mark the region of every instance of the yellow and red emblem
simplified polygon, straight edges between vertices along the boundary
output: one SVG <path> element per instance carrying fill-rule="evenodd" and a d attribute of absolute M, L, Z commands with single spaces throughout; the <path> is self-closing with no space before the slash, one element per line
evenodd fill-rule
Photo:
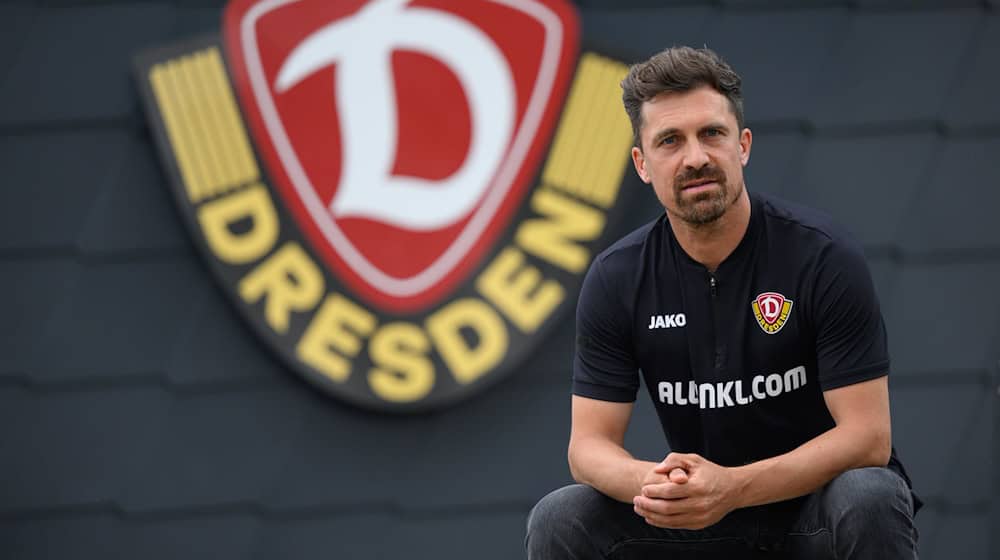
<path fill-rule="evenodd" d="M 756 321 L 765 333 L 770 334 L 775 334 L 783 328 L 787 321 L 793 305 L 793 301 L 787 298 L 782 294 L 774 292 L 766 292 L 758 295 L 751 304 Z"/>

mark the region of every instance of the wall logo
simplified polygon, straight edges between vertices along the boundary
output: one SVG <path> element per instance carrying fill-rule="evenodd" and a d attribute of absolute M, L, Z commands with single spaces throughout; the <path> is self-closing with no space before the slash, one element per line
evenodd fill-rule
<path fill-rule="evenodd" d="M 235 0 L 226 7 L 222 34 L 139 55 L 135 72 L 180 209 L 210 265 L 254 329 L 304 377 L 349 402 L 383 410 L 419 410 L 454 402 L 497 380 L 524 360 L 574 297 L 593 252 L 609 238 L 620 206 L 619 191 L 627 166 L 631 133 L 619 101 L 624 65 L 589 52 L 578 57 L 578 19 L 566 0 Z"/>
<path fill-rule="evenodd" d="M 782 294 L 773 292 L 766 292 L 759 294 L 751 304 L 753 312 L 759 326 L 768 334 L 775 334 L 782 329 L 786 323 L 793 305 L 793 301 L 785 298 Z"/>

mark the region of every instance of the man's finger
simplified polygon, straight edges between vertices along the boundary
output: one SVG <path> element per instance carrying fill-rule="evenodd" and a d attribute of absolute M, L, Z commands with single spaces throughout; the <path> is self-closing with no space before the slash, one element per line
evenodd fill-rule
<path fill-rule="evenodd" d="M 685 484 L 688 480 L 688 473 L 684 469 L 680 468 L 675 468 L 670 471 L 668 476 L 670 481 L 676 484 Z"/>
<path fill-rule="evenodd" d="M 680 469 L 689 472 L 700 457 L 695 454 L 671 453 L 653 469 L 654 471 L 666 474 L 675 469 Z"/>
<path fill-rule="evenodd" d="M 673 515 L 689 513 L 693 511 L 694 501 L 686 498 L 670 499 L 652 498 L 640 495 L 635 497 L 633 501 L 634 506 L 645 513 L 661 515 Z"/>
<path fill-rule="evenodd" d="M 690 493 L 689 489 L 682 485 L 677 484 L 670 482 L 660 484 L 650 484 L 642 487 L 642 495 L 649 498 L 670 500 L 687 498 Z"/>

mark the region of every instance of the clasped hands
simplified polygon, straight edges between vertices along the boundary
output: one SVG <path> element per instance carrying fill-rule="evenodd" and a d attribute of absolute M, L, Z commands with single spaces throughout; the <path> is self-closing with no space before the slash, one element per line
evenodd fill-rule
<path fill-rule="evenodd" d="M 633 498 L 634 511 L 652 525 L 663 528 L 686 529 L 701 529 L 716 523 L 736 507 L 736 483 L 730 470 L 695 454 L 671 453 L 648 473 L 642 482 L 641 494 Z"/>

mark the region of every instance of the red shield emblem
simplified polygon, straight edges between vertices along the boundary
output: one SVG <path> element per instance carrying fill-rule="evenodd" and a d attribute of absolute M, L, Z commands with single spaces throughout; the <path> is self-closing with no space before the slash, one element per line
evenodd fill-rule
<path fill-rule="evenodd" d="M 508 223 L 533 179 L 551 134 L 575 60 L 578 34 L 574 10 L 562 0 L 339 0 L 247 0 L 230 3 L 224 17 L 225 42 L 237 92 L 258 149 L 279 194 L 316 251 L 345 284 L 374 305 L 395 313 L 428 307 L 448 295 L 477 264 Z"/>
<path fill-rule="evenodd" d="M 788 319 L 794 302 L 781 294 L 774 292 L 765 292 L 758 295 L 751 304 L 754 316 L 758 324 L 766 334 L 775 334 L 782 329 Z"/>
<path fill-rule="evenodd" d="M 785 300 L 784 296 L 778 293 L 768 292 L 758 295 L 755 301 L 760 310 L 761 315 L 764 321 L 769 325 L 774 325 L 780 317 Z"/>

